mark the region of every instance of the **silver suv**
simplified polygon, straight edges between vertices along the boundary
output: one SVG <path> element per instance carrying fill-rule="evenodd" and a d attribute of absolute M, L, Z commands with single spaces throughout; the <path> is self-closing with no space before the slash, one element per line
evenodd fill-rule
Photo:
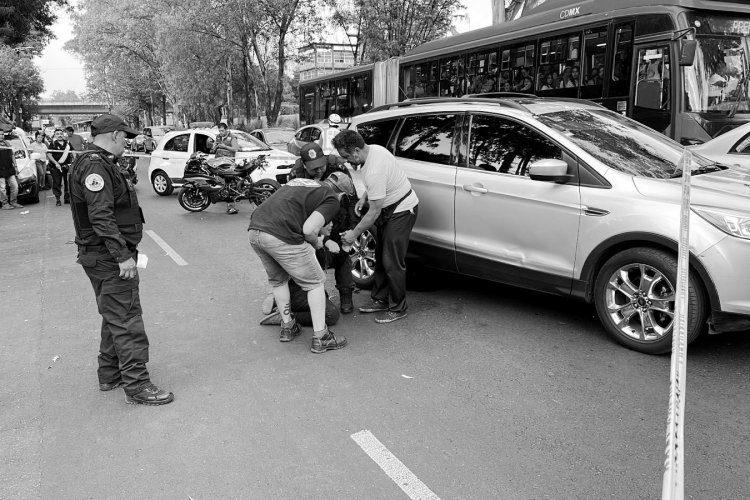
<path fill-rule="evenodd" d="M 431 267 L 593 302 L 605 330 L 621 344 L 644 353 L 669 352 L 673 327 L 681 186 L 679 163 L 685 149 L 681 145 L 634 121 L 587 101 L 514 96 L 496 99 L 476 98 L 415 100 L 383 107 L 353 118 L 351 125 L 370 143 L 387 147 L 405 170 L 420 200 L 420 213 L 412 234 L 409 253 Z M 694 154 L 690 223 L 689 342 L 710 327 L 716 332 L 750 330 L 750 171 L 717 164 Z"/>

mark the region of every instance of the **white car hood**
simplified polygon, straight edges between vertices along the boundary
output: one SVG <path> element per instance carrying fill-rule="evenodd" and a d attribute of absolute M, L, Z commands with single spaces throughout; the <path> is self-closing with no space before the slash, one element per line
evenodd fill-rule
<path fill-rule="evenodd" d="M 721 171 L 695 175 L 691 176 L 691 204 L 746 211 L 750 212 L 750 169 L 736 167 Z M 679 203 L 681 196 L 681 178 L 669 179 L 656 179 L 640 177 L 634 177 L 633 181 L 637 190 L 644 196 L 658 200 L 665 200 Z"/>

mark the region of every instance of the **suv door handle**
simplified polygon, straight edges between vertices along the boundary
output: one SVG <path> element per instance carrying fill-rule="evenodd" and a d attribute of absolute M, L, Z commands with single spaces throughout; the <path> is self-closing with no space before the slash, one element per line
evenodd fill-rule
<path fill-rule="evenodd" d="M 474 192 L 482 194 L 486 194 L 489 190 L 485 188 L 480 186 L 472 185 L 463 185 L 462 187 L 465 191 Z"/>

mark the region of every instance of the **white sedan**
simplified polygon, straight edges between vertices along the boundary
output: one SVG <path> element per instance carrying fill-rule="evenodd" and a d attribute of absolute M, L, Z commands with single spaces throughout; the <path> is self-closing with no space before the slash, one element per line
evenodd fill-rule
<path fill-rule="evenodd" d="M 209 129 L 201 128 L 170 132 L 165 135 L 151 155 L 148 170 L 148 177 L 154 190 L 158 195 L 167 196 L 171 194 L 175 187 L 180 187 L 183 183 L 184 168 L 191 155 L 197 152 L 201 152 L 209 155 L 209 159 L 214 157 L 210 150 L 218 133 L 217 129 Z M 252 181 L 256 181 L 262 178 L 266 178 L 275 180 L 282 184 L 286 182 L 287 176 L 296 159 L 294 155 L 286 152 L 271 148 L 266 144 L 245 132 L 237 130 L 230 131 L 238 140 L 239 150 L 236 154 L 235 160 L 252 159 L 262 155 L 266 157 L 269 167 L 263 170 L 259 169 L 251 174 Z"/>
<path fill-rule="evenodd" d="M 692 151 L 701 155 L 715 162 L 730 165 L 737 165 L 750 168 L 750 123 L 746 123 L 720 135 L 702 144 L 689 147 Z"/>

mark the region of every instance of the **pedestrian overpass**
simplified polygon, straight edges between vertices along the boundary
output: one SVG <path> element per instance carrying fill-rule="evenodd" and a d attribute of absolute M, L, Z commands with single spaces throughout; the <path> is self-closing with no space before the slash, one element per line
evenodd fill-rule
<path fill-rule="evenodd" d="M 89 102 L 83 101 L 61 102 L 48 102 L 40 101 L 37 106 L 37 114 L 43 116 L 53 115 L 54 116 L 79 115 L 98 115 L 110 112 L 110 106 L 104 102 Z"/>

